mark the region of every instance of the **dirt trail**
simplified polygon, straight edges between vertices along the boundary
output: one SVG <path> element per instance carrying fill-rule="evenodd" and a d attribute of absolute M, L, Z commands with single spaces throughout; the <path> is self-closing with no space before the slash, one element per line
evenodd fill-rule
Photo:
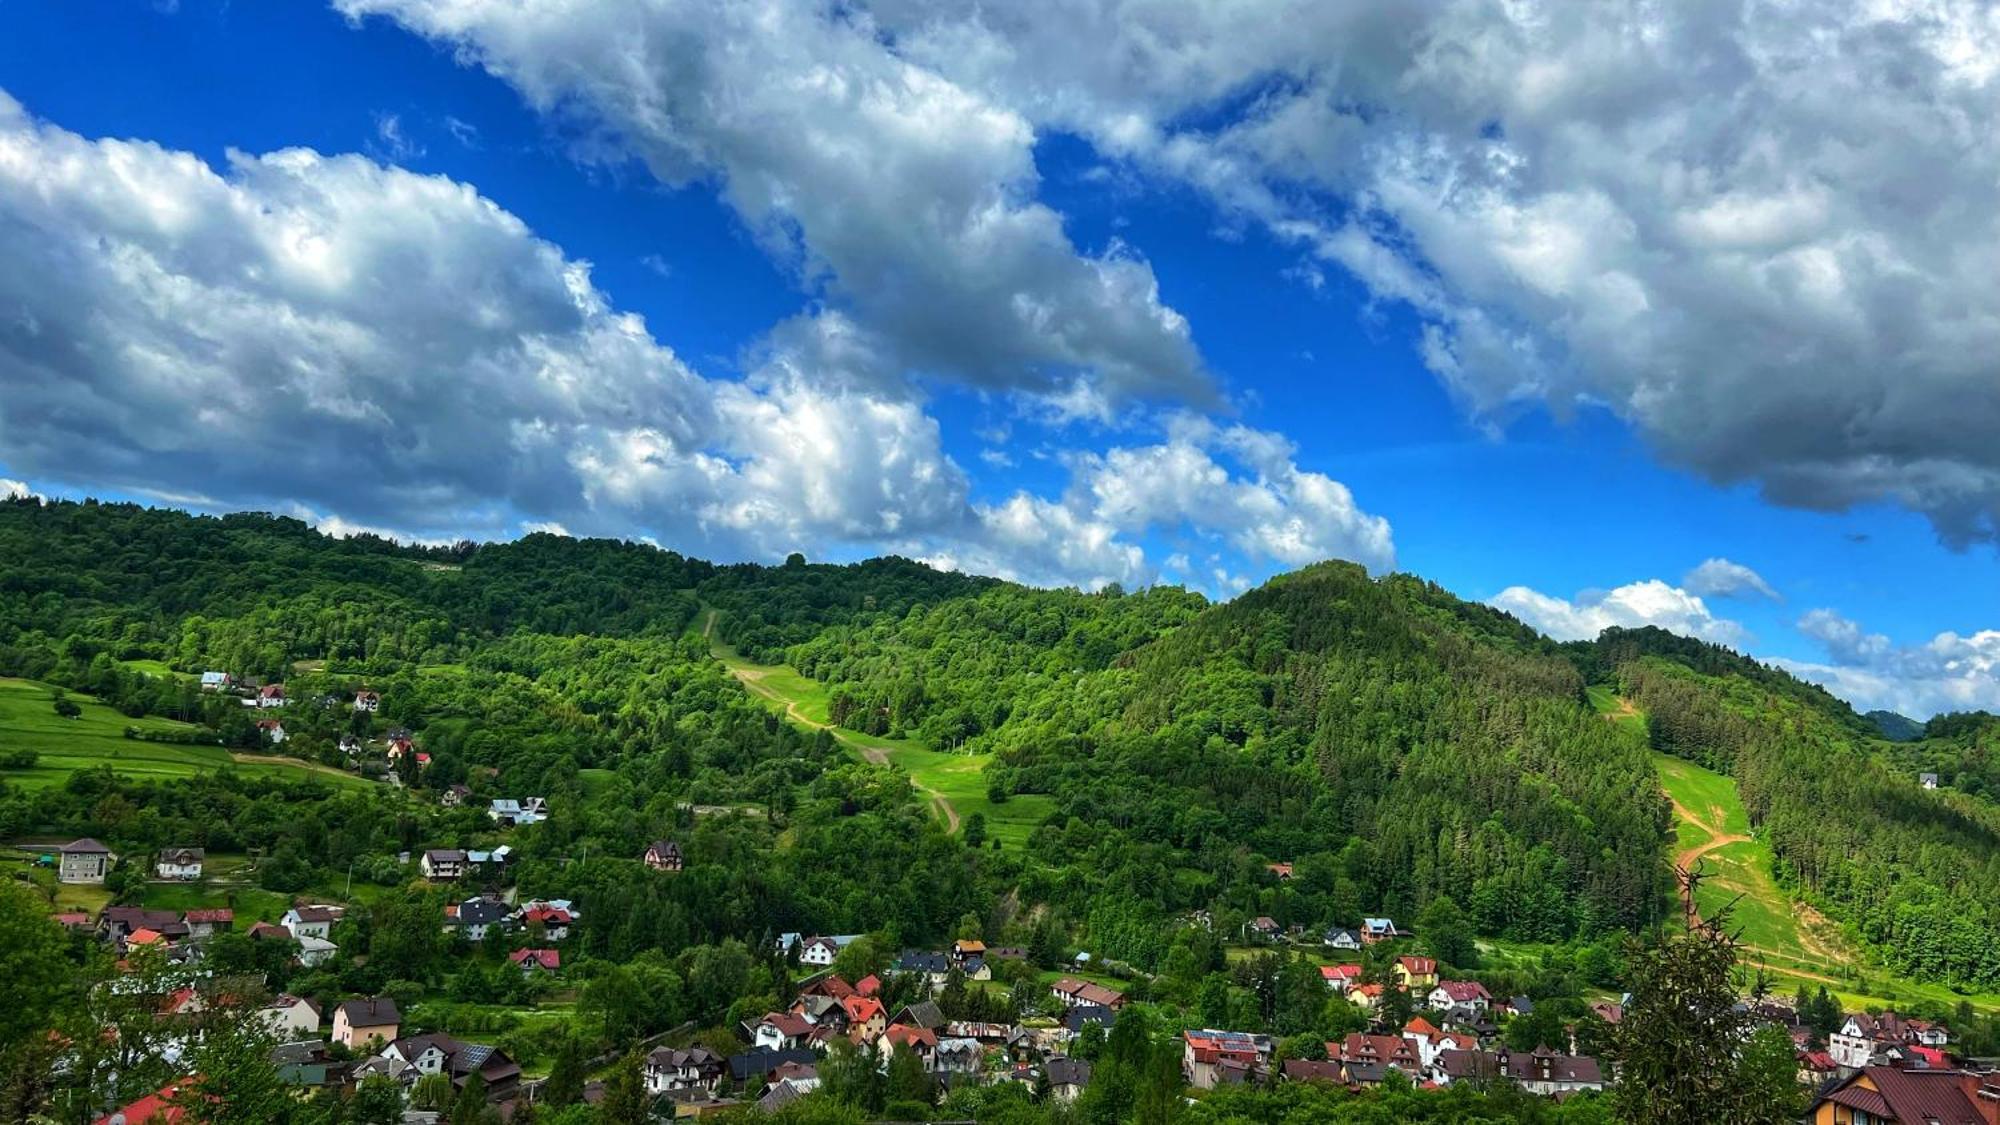
<path fill-rule="evenodd" d="M 814 719 L 801 712 L 799 702 L 780 693 L 763 682 L 767 672 L 724 660 L 725 667 L 751 692 L 783 705 L 787 718 L 810 729 L 827 731 L 839 742 L 857 751 L 870 763 L 879 766 L 892 765 L 885 750 L 866 745 L 838 727 Z M 927 797 L 935 813 L 945 821 L 948 833 L 958 833 L 961 823 L 960 814 L 941 793 L 912 776 L 912 784 Z M 715 618 L 711 610 L 704 632 L 706 637 Z"/>
<path fill-rule="evenodd" d="M 229 755 L 234 762 L 246 764 L 262 764 L 275 763 L 329 776 L 352 779 L 358 775 L 318 763 L 314 763 L 295 757 L 237 752 L 233 752 Z"/>

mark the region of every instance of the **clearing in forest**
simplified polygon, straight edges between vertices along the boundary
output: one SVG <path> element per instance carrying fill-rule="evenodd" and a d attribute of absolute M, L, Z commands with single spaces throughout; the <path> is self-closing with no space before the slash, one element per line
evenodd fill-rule
<path fill-rule="evenodd" d="M 1019 848 L 1054 807 L 1051 799 L 1042 795 L 1014 795 L 997 804 L 988 798 L 983 774 L 991 755 L 938 752 L 910 739 L 889 739 L 851 731 L 830 724 L 825 687 L 787 665 L 764 665 L 751 662 L 714 638 L 715 610 L 705 611 L 700 632 L 709 640 L 713 654 L 755 697 L 799 726 L 825 731 L 868 761 L 903 768 L 950 833 L 960 832 L 965 819 L 976 813 L 983 817 L 988 838 L 1000 840 L 1008 848 Z"/>

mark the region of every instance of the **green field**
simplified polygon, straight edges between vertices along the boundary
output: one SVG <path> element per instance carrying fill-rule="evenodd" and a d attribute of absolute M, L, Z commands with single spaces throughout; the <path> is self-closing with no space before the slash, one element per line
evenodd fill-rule
<path fill-rule="evenodd" d="M 997 804 L 988 799 L 983 774 L 990 755 L 936 752 L 912 740 L 883 738 L 829 726 L 826 688 L 785 665 L 759 665 L 741 658 L 731 647 L 713 643 L 713 653 L 761 703 L 805 727 L 830 730 L 837 740 L 872 760 L 882 761 L 904 770 L 945 821 L 962 829 L 963 819 L 976 813 L 983 817 L 989 839 L 998 839 L 1006 849 L 1018 849 L 1055 806 L 1052 799 L 1044 795 L 1015 795 Z"/>
<path fill-rule="evenodd" d="M 357 777 L 273 760 L 235 758 L 221 746 L 145 742 L 123 737 L 126 727 L 165 732 L 194 730 L 191 725 L 155 717 L 130 718 L 85 696 L 68 695 L 81 708 L 81 716 L 69 720 L 54 713 L 52 699 L 55 687 L 33 681 L 0 678 L 0 750 L 29 749 L 39 754 L 36 766 L 28 770 L 0 770 L 0 778 L 31 788 L 59 784 L 76 770 L 108 765 L 121 775 L 142 779 L 166 779 L 190 777 L 228 767 L 245 774 L 276 775 L 295 780 L 309 773 L 333 783 L 359 787 L 372 784 Z"/>
<path fill-rule="evenodd" d="M 1676 804 L 1675 855 L 1680 862 L 1696 857 L 1706 877 L 1697 892 L 1697 909 L 1706 917 L 1728 905 L 1731 925 L 1744 943 L 1744 962 L 1767 971 L 1780 991 L 1789 991 L 1802 981 L 1810 988 L 1824 984 L 1851 1008 L 1872 1005 L 1904 1006 L 1919 1000 L 1951 1005 L 1965 999 L 1984 1009 L 2000 1008 L 2000 994 L 1959 994 L 1943 986 L 1905 980 L 1868 963 L 1846 934 L 1781 888 L 1773 878 L 1774 857 L 1768 842 L 1754 836 L 1733 779 L 1678 758 L 1654 755 L 1663 789 Z"/>

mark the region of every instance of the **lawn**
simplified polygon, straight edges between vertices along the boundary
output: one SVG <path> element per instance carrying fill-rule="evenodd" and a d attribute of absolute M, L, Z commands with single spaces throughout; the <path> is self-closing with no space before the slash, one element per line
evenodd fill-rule
<path fill-rule="evenodd" d="M 78 718 L 63 718 L 53 711 L 53 686 L 27 680 L 0 678 L 0 750 L 29 749 L 39 754 L 36 766 L 28 770 L 0 770 L 0 777 L 26 787 L 57 785 L 77 770 L 107 765 L 126 777 L 160 780 L 191 777 L 227 766 L 246 774 L 274 774 L 294 779 L 309 772 L 337 784 L 370 785 L 362 779 L 273 760 L 237 759 L 221 746 L 147 742 L 123 737 L 127 726 L 146 731 L 174 732 L 195 730 L 192 725 L 155 717 L 130 718 L 85 696 L 68 695 L 82 710 Z"/>
<path fill-rule="evenodd" d="M 110 901 L 111 895 L 100 885 L 62 884 L 57 881 L 55 868 L 36 867 L 34 862 L 39 854 L 54 854 L 54 844 L 45 848 L 26 845 L 15 848 L 0 848 L 0 878 L 19 879 L 34 886 L 49 903 L 52 912 L 83 910 L 95 914 Z"/>

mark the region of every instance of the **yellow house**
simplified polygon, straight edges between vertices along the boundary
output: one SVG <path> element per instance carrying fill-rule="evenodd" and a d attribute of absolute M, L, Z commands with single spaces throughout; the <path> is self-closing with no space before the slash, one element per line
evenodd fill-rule
<path fill-rule="evenodd" d="M 1427 992 L 1438 985 L 1437 962 L 1432 958 L 1410 955 L 1398 957 L 1393 969 L 1398 982 L 1405 990 L 1415 992 Z"/>

